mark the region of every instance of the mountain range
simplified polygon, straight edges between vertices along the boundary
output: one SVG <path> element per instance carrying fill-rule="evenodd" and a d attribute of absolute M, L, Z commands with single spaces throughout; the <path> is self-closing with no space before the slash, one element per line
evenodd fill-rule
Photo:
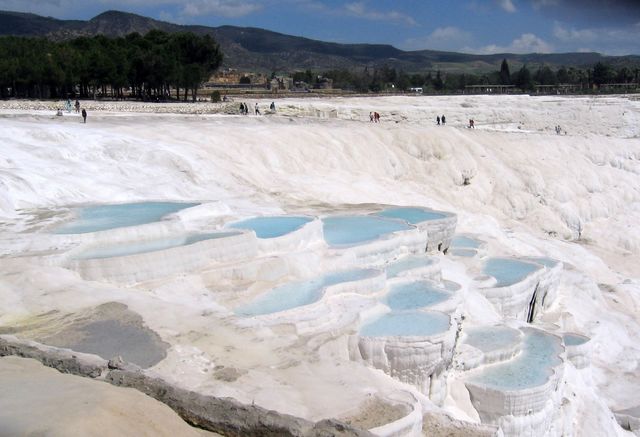
<path fill-rule="evenodd" d="M 404 51 L 390 45 L 374 44 L 344 44 L 321 41 L 279 33 L 259 28 L 228 26 L 211 27 L 196 25 L 180 25 L 120 11 L 107 11 L 87 21 L 77 20 L 63 20 L 26 13 L 5 11 L 0 11 L 0 35 L 29 36 L 39 36 L 57 40 L 101 34 L 112 37 L 121 36 L 134 32 L 142 34 L 154 29 L 170 32 L 193 32 L 197 34 L 209 34 L 219 43 L 224 54 L 223 67 L 247 71 L 278 72 L 310 69 L 316 71 L 332 69 L 374 68 L 385 65 L 409 72 L 422 72 L 433 70 L 478 73 L 498 70 L 502 60 L 507 59 L 513 71 L 525 63 L 531 68 L 545 64 L 555 69 L 561 66 L 584 68 L 599 62 L 604 62 L 617 67 L 623 66 L 640 67 L 640 55 L 607 56 L 596 53 L 514 54 L 505 53 L 486 55 L 469 54 L 430 50 Z"/>

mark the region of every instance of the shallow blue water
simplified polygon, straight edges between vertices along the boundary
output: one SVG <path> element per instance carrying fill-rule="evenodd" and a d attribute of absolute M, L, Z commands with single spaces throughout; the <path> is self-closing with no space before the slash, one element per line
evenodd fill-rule
<path fill-rule="evenodd" d="M 518 330 L 504 326 L 493 326 L 489 327 L 470 328 L 466 333 L 467 334 L 465 342 L 466 343 L 484 352 L 489 352 L 504 348 L 520 341 L 521 337 L 521 332 Z"/>
<path fill-rule="evenodd" d="M 480 245 L 480 241 L 469 237 L 459 235 L 453 237 L 451 243 L 451 247 L 462 248 L 468 248 L 477 249 Z"/>
<path fill-rule="evenodd" d="M 132 203 L 112 205 L 101 205 L 85 207 L 81 207 L 76 210 L 77 218 L 70 222 L 62 225 L 57 228 L 53 232 L 57 234 L 80 234 L 106 230 L 123 227 L 139 225 L 158 221 L 163 217 L 167 215 L 181 210 L 199 205 L 198 203 L 152 202 L 144 202 L 140 203 Z"/>
<path fill-rule="evenodd" d="M 360 330 L 359 335 L 367 337 L 404 336 L 428 336 L 444 332 L 449 329 L 450 319 L 448 315 L 438 312 L 408 311 L 402 311 L 400 312 L 390 312 L 375 320 L 363 326 Z"/>
<path fill-rule="evenodd" d="M 357 269 L 330 273 L 319 277 L 308 280 L 289 283 L 271 290 L 248 304 L 234 310 L 236 314 L 246 316 L 254 316 L 275 313 L 293 308 L 310 304 L 319 300 L 323 295 L 326 288 L 339 283 L 356 281 L 375 276 L 381 273 L 379 271 L 370 269 Z"/>
<path fill-rule="evenodd" d="M 561 363 L 559 356 L 562 350 L 560 340 L 556 337 L 537 330 L 526 330 L 524 338 L 522 352 L 515 358 L 507 362 L 489 366 L 477 375 L 471 378 L 470 381 L 479 384 L 502 390 L 518 390 L 538 386 L 544 384 L 552 373 L 552 367 Z"/>
<path fill-rule="evenodd" d="M 521 281 L 533 272 L 542 268 L 540 265 L 515 259 L 503 258 L 491 258 L 486 263 L 483 270 L 485 274 L 492 276 L 497 280 L 496 287 L 501 287 L 511 285 Z"/>
<path fill-rule="evenodd" d="M 193 244 L 197 242 L 213 239 L 223 238 L 234 235 L 238 235 L 240 232 L 218 232 L 216 233 L 207 233 L 177 236 L 131 243 L 122 243 L 115 246 L 107 246 L 93 249 L 83 252 L 73 259 L 100 259 L 137 254 L 145 253 Z"/>
<path fill-rule="evenodd" d="M 582 336 L 580 335 L 567 333 L 563 335 L 563 339 L 566 346 L 577 346 L 585 343 L 590 340 L 589 339 L 588 337 Z"/>
<path fill-rule="evenodd" d="M 381 236 L 392 232 L 413 229 L 410 225 L 398 220 L 392 220 L 379 217 L 369 216 L 335 216 L 323 218 L 323 226 L 324 236 L 327 243 L 332 246 L 352 245 L 375 240 Z"/>
<path fill-rule="evenodd" d="M 384 217 L 401 219 L 406 221 L 411 224 L 415 224 L 426 221 L 439 219 L 447 217 L 445 216 L 447 215 L 424 208 L 408 207 L 400 207 L 396 208 L 389 208 L 375 214 L 376 215 Z"/>
<path fill-rule="evenodd" d="M 393 286 L 390 291 L 385 300 L 386 304 L 393 310 L 402 310 L 417 309 L 443 302 L 452 296 L 449 292 L 437 287 L 432 283 L 425 281 L 417 281 Z"/>
<path fill-rule="evenodd" d="M 274 238 L 282 236 L 292 232 L 300 228 L 314 219 L 314 218 L 298 216 L 267 216 L 263 217 L 256 217 L 229 224 L 226 227 L 241 229 L 246 229 L 255 231 L 257 237 L 263 239 Z"/>
<path fill-rule="evenodd" d="M 404 271 L 425 267 L 433 263 L 433 261 L 425 256 L 409 256 L 397 261 L 389 264 L 386 268 L 387 277 L 390 278 L 398 276 L 398 274 Z"/>
<path fill-rule="evenodd" d="M 473 257 L 477 255 L 477 251 L 473 249 L 457 248 L 450 248 L 447 253 L 453 255 L 451 256 L 464 257 Z"/>

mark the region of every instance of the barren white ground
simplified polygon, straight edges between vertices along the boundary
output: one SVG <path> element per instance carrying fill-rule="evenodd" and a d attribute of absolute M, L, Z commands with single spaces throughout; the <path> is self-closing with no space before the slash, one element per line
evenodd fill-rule
<path fill-rule="evenodd" d="M 566 263 L 557 301 L 543 316 L 544 323 L 558 330 L 580 332 L 593 338 L 592 370 L 567 372 L 565 394 L 572 406 L 556 419 L 556 428 L 574 435 L 624 435 L 609 411 L 640 405 L 640 229 L 640 100 L 624 97 L 459 96 L 276 100 L 278 113 L 264 116 L 225 115 L 220 105 L 89 104 L 88 124 L 72 113 L 56 118 L 51 103 L 5 102 L 0 107 L 0 323 L 9 327 L 49 311 L 73 312 L 108 301 L 124 302 L 170 345 L 169 356 L 152 370 L 184 387 L 224 396 L 312 419 L 348 416 L 374 394 L 413 393 L 424 409 L 436 409 L 412 387 L 348 360 L 345 336 L 317 338 L 310 345 L 286 327 L 254 329 L 239 328 L 228 318 L 228 306 L 274 285 L 262 280 L 231 298 L 224 281 L 216 282 L 195 272 L 131 287 L 84 281 L 72 271 L 35 262 L 31 257 L 57 250 L 45 231 L 60 219 L 54 214 L 74 205 L 155 200 L 206 202 L 181 218 L 193 229 L 209 228 L 240 217 L 291 212 L 312 214 L 348 204 L 373 203 L 425 206 L 455 212 L 459 218 L 458 231 L 476 234 L 488 242 L 490 255 L 546 255 Z M 462 284 L 467 326 L 500 321 L 500 317 L 470 282 L 476 272 L 468 272 L 463 264 L 442 256 L 443 276 Z M 470 406 L 454 395 L 448 397 L 444 410 L 462 420 L 478 419 Z M 232 382 L 212 377 L 220 366 L 236 368 L 239 376 Z M 322 258 L 309 259 L 309 270 L 322 270 Z M 369 111 L 381 113 L 381 124 L 369 123 Z M 447 126 L 435 126 L 435 117 L 446 114 Z M 24 233 L 40 232 L 38 238 L 25 244 Z M 465 128 L 470 118 L 475 119 L 476 130 Z M 554 126 L 560 125 L 564 135 L 556 135 Z M 264 110 L 271 101 L 258 101 Z"/>

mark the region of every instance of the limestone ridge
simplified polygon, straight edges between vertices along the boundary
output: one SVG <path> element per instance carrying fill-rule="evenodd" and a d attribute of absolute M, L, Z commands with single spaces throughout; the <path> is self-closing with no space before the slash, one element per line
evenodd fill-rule
<path fill-rule="evenodd" d="M 217 398 L 174 387 L 161 379 L 150 377 L 136 366 L 125 363 L 118 359 L 108 361 L 94 355 L 77 353 L 70 350 L 51 347 L 32 342 L 20 340 L 12 336 L 0 336 L 0 356 L 15 356 L 34 359 L 63 373 L 99 379 L 117 386 L 133 388 L 169 406 L 189 424 L 203 429 L 220 433 L 226 436 L 239 437 L 249 435 L 263 437 L 368 437 L 373 435 L 369 432 L 357 429 L 333 419 L 326 419 L 315 423 L 304 419 L 270 410 L 254 405 L 244 405 L 230 398 Z"/>
<path fill-rule="evenodd" d="M 529 54 L 507 54 L 479 55 L 429 50 L 405 51 L 383 44 L 342 44 L 321 41 L 279 33 L 263 29 L 231 26 L 214 27 L 190 25 L 180 25 L 120 11 L 107 11 L 87 21 L 73 20 L 62 20 L 27 13 L 0 11 L 0 35 L 43 36 L 56 40 L 101 34 L 112 37 L 121 36 L 134 32 L 144 34 L 155 29 L 167 32 L 193 32 L 200 35 L 209 34 L 219 43 L 225 56 L 224 67 L 262 71 L 305 69 L 325 70 L 323 69 L 378 67 L 384 65 L 409 71 L 418 71 L 432 68 L 432 63 L 449 63 L 466 64 L 470 68 L 478 63 L 490 70 L 496 69 L 504 58 L 517 63 L 583 67 L 592 65 L 599 61 L 615 64 L 629 64 L 640 65 L 640 56 L 605 56 L 595 53 Z"/>

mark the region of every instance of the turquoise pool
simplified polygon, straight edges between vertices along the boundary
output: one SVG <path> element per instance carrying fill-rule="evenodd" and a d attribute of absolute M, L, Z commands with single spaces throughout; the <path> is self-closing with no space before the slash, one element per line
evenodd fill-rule
<path fill-rule="evenodd" d="M 410 225 L 399 220 L 395 220 L 371 216 L 336 216 L 323 218 L 323 226 L 324 236 L 327 243 L 332 246 L 342 246 L 355 245 L 375 240 L 386 234 L 398 231 L 403 231 L 413 229 Z"/>
<path fill-rule="evenodd" d="M 190 245 L 202 241 L 223 238 L 240 234 L 240 232 L 217 232 L 215 233 L 208 233 L 185 235 L 143 241 L 132 243 L 122 243 L 117 245 L 100 247 L 83 252 L 74 258 L 78 260 L 97 259 L 101 259 L 138 254 L 153 252 L 177 247 Z"/>
<path fill-rule="evenodd" d="M 425 281 L 416 281 L 412 282 L 393 286 L 385 299 L 386 304 L 393 310 L 402 310 L 417 309 L 437 304 L 451 298 L 451 293 L 443 289 L 436 286 L 432 283 Z"/>
<path fill-rule="evenodd" d="M 324 292 L 327 287 L 341 283 L 357 281 L 376 276 L 380 274 L 379 270 L 367 269 L 357 269 L 330 273 L 316 278 L 308 280 L 289 283 L 273 289 L 246 305 L 240 307 L 235 310 L 236 314 L 244 316 L 254 316 L 275 313 L 302 306 L 311 304 L 317 301 L 323 296 Z"/>
<path fill-rule="evenodd" d="M 562 363 L 560 356 L 562 349 L 560 339 L 543 331 L 533 330 L 526 330 L 523 341 L 522 352 L 512 360 L 502 363 L 489 366 L 474 377 L 470 378 L 470 382 L 501 390 L 512 391 L 539 386 L 547 382 L 553 371 L 553 367 Z"/>
<path fill-rule="evenodd" d="M 298 216 L 266 216 L 262 217 L 256 217 L 228 224 L 227 227 L 231 228 L 253 230 L 258 238 L 265 239 L 274 238 L 282 236 L 297 230 L 314 219 L 310 217 Z"/>
<path fill-rule="evenodd" d="M 522 261 L 517 259 L 507 258 L 490 258 L 485 264 L 483 271 L 484 273 L 493 277 L 497 280 L 496 287 L 502 287 L 512 285 L 521 281 L 534 272 L 542 268 L 542 266 L 535 263 Z"/>
<path fill-rule="evenodd" d="M 402 311 L 400 312 L 390 312 L 375 320 L 363 326 L 360 330 L 359 335 L 366 337 L 410 336 L 429 336 L 445 332 L 449 329 L 450 323 L 450 319 L 448 315 L 439 312 L 413 311 Z"/>
<path fill-rule="evenodd" d="M 401 273 L 405 271 L 426 267 L 434 263 L 434 261 L 430 259 L 423 255 L 424 256 L 408 256 L 404 258 L 394 262 L 387 265 L 386 269 L 387 277 L 392 278 L 397 276 Z"/>
<path fill-rule="evenodd" d="M 78 234 L 94 232 L 155 222 L 161 220 L 163 217 L 181 210 L 199 205 L 198 203 L 152 202 L 133 203 L 80 207 L 75 210 L 76 218 L 72 221 L 58 227 L 53 232 L 57 234 Z"/>
<path fill-rule="evenodd" d="M 522 335 L 521 331 L 505 326 L 492 326 L 488 327 L 484 327 L 472 328 L 466 331 L 466 336 L 465 343 L 470 345 L 484 352 L 489 352 L 506 348 L 522 340 Z"/>
<path fill-rule="evenodd" d="M 394 208 L 389 208 L 374 214 L 383 217 L 401 219 L 411 224 L 415 224 L 427 221 L 441 219 L 446 217 L 446 215 L 426 208 L 410 207 L 398 207 Z"/>
<path fill-rule="evenodd" d="M 458 235 L 453 237 L 451 243 L 451 247 L 459 248 L 474 249 L 478 249 L 480 245 L 480 241 L 466 236 Z"/>

